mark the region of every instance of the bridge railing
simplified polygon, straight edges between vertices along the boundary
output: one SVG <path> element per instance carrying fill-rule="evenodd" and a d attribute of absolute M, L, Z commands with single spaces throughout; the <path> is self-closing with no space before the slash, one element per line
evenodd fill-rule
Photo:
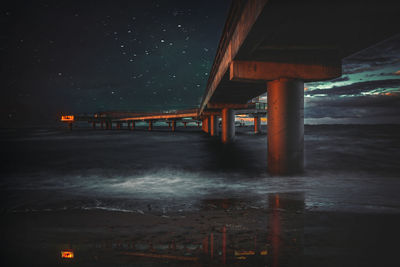
<path fill-rule="evenodd" d="M 251 109 L 263 110 L 267 110 L 267 103 L 263 102 L 252 102 L 248 104 L 248 108 Z"/>
<path fill-rule="evenodd" d="M 202 103 L 204 102 L 205 98 L 210 87 L 218 71 L 218 68 L 228 47 L 230 41 L 240 17 L 243 8 L 247 1 L 248 0 L 233 0 L 228 13 L 228 17 L 225 23 L 223 31 L 214 60 L 206 87 L 205 93 L 203 96 Z"/>

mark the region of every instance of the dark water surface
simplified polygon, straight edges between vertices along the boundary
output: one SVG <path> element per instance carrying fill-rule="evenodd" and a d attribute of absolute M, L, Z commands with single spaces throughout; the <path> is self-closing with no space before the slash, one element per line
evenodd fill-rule
<path fill-rule="evenodd" d="M 271 177 L 267 172 L 267 134 L 254 135 L 250 127 L 237 127 L 236 143 L 229 146 L 222 146 L 218 139 L 209 138 L 197 128 L 191 127 L 172 133 L 165 128 L 158 128 L 152 132 L 144 131 L 75 129 L 71 132 L 64 129 L 4 129 L 0 131 L 0 143 L 2 149 L 1 190 L 1 208 L 2 266 L 52 266 L 60 264 L 82 266 L 205 266 L 236 265 L 261 266 L 400 266 L 397 256 L 400 237 L 400 127 L 391 125 L 336 125 L 322 126 L 306 126 L 305 147 L 305 173 L 297 176 L 285 177 Z M 72 250 L 76 256 L 72 259 L 60 259 L 61 250 Z"/>

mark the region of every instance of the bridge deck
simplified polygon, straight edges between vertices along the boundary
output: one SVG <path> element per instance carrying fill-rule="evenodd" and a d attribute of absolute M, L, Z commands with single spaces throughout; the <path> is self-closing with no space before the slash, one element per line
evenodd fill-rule
<path fill-rule="evenodd" d="M 206 108 L 208 103 L 244 103 L 266 91 L 265 82 L 235 82 L 229 69 L 233 61 L 250 61 L 275 62 L 295 64 L 337 64 L 341 59 L 398 33 L 399 18 L 398 14 L 399 10 L 397 3 L 393 1 L 347 0 L 349 1 L 307 0 L 298 1 L 290 0 L 234 0 L 228 15 L 200 108 L 201 113 Z"/>

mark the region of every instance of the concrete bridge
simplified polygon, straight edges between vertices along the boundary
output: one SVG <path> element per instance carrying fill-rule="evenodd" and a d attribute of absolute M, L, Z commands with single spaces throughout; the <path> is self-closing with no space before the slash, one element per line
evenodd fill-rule
<path fill-rule="evenodd" d="M 199 110 L 177 112 L 170 114 L 134 114 L 116 119 L 120 122 L 148 121 L 150 131 L 154 120 L 172 121 L 175 126 L 177 120 L 187 117 L 201 121 L 203 130 L 213 136 L 217 134 L 219 116 L 222 122 L 221 139 L 224 143 L 234 142 L 235 134 L 234 115 L 239 110 L 249 110 L 248 101 L 266 92 L 268 101 L 268 168 L 270 173 L 278 175 L 297 173 L 303 171 L 304 153 L 304 82 L 321 81 L 340 77 L 342 73 L 342 59 L 398 33 L 399 17 L 400 10 L 395 2 L 384 0 L 377 1 L 363 0 L 333 1 L 321 0 L 233 0 L 220 41 L 201 104 Z M 255 118 L 255 131 L 258 131 L 260 113 L 251 108 L 250 112 Z"/>

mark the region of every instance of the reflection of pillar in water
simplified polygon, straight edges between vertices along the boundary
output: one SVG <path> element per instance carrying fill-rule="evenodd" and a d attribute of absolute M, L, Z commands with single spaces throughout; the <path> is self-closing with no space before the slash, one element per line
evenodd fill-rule
<path fill-rule="evenodd" d="M 222 259 L 224 266 L 226 263 L 226 226 L 224 225 L 222 229 Z"/>
<path fill-rule="evenodd" d="M 208 254 L 208 237 L 206 236 L 203 240 L 203 252 L 204 254 Z"/>
<path fill-rule="evenodd" d="M 277 267 L 279 262 L 280 238 L 281 225 L 280 224 L 280 212 L 277 210 L 280 208 L 279 203 L 279 195 L 277 194 L 274 199 L 271 222 L 270 233 L 271 237 L 270 240 L 272 248 L 272 265 L 273 267 Z"/>
<path fill-rule="evenodd" d="M 270 212 L 268 220 L 268 243 L 270 244 L 269 259 L 269 266 L 275 267 L 282 266 L 303 266 L 303 246 L 304 224 L 304 195 L 301 193 L 283 193 L 281 194 L 271 194 L 269 197 L 269 204 Z"/>
<path fill-rule="evenodd" d="M 210 255 L 211 259 L 213 259 L 214 251 L 214 237 L 212 232 L 210 235 Z"/>

